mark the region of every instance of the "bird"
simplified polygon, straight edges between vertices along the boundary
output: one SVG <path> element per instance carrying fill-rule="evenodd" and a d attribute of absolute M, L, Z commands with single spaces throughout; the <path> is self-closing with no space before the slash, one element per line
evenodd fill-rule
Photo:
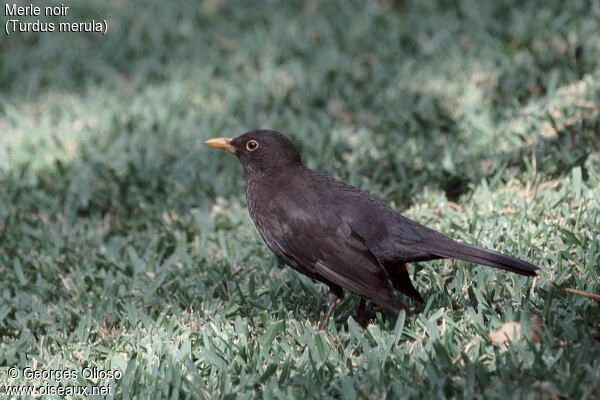
<path fill-rule="evenodd" d="M 284 263 L 297 271 L 326 285 L 329 290 L 328 305 L 316 328 L 323 331 L 343 298 L 343 288 L 361 297 L 356 316 L 363 320 L 365 299 L 395 312 L 410 311 L 397 294 L 397 291 L 422 304 L 423 299 L 412 283 L 407 268 L 407 263 L 428 261 L 438 259 L 455 259 L 496 268 L 527 276 L 536 276 L 537 266 L 512 256 L 458 241 L 403 216 L 378 197 L 324 174 L 304 166 L 299 152 L 291 140 L 276 130 L 259 129 L 247 132 L 235 138 L 220 137 L 207 140 L 203 144 L 233 153 L 237 156 L 245 172 L 246 184 L 246 200 L 250 216 L 267 247 Z"/>

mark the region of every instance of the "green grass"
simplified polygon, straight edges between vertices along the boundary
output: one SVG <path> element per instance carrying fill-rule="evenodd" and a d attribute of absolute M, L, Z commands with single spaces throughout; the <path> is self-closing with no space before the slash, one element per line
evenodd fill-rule
<path fill-rule="evenodd" d="M 66 21 L 109 19 L 109 34 L 0 34 L 0 385 L 32 382 L 7 378 L 8 367 L 79 370 L 86 366 L 121 370 L 124 376 L 113 384 L 115 398 L 476 398 L 600 398 L 600 307 L 591 300 L 566 293 L 563 287 L 598 293 L 600 277 L 600 5 L 597 1 L 485 2 L 352 1 L 348 2 L 134 1 L 92 1 L 73 3 Z M 257 234 L 245 208 L 243 172 L 235 157 L 201 146 L 202 141 L 213 136 L 234 136 L 261 126 L 285 131 L 301 148 L 306 164 L 382 197 L 405 215 L 455 238 L 521 257 L 543 268 L 535 280 L 452 260 L 422 263 L 413 268 L 416 286 L 428 301 L 422 312 L 409 318 L 373 307 L 376 317 L 365 331 L 351 319 L 330 324 L 326 333 L 314 329 L 327 300 L 323 286 L 278 265 Z M 504 346 L 490 342 L 489 333 L 510 321 L 521 322 L 528 334 Z M 544 322 L 537 341 L 527 328 L 535 315 Z M 358 299 L 348 295 L 338 315 L 350 313 Z M 78 384 L 93 384 L 79 376 Z"/>

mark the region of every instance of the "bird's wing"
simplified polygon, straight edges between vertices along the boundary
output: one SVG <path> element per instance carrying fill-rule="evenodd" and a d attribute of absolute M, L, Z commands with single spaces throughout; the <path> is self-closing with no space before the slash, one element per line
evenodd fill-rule
<path fill-rule="evenodd" d="M 421 248 L 421 245 L 433 241 L 446 239 L 444 236 L 402 216 L 377 197 L 323 174 L 308 169 L 305 173 L 309 177 L 305 181 L 313 196 L 312 201 L 319 204 L 319 208 L 330 214 L 343 216 L 351 227 L 365 242 L 367 246 L 382 265 L 428 260 L 440 257 L 428 252 L 428 248 Z"/>
<path fill-rule="evenodd" d="M 306 203 L 301 204 L 287 197 L 285 208 L 279 206 L 280 202 L 273 202 L 270 207 L 271 215 L 278 222 L 270 230 L 272 243 L 292 267 L 308 272 L 307 275 L 320 278 L 321 280 L 335 284 L 398 312 L 403 306 L 396 296 L 391 282 L 385 270 L 371 252 L 363 238 L 351 228 L 351 223 L 338 215 L 320 212 L 322 208 L 308 209 Z"/>

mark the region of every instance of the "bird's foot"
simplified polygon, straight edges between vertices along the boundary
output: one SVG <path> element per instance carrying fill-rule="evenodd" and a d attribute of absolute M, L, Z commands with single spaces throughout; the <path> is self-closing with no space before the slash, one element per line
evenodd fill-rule
<path fill-rule="evenodd" d="M 330 318 L 333 313 L 340 303 L 341 299 L 338 294 L 331 291 L 329 295 L 329 303 L 325 313 L 323 317 L 320 321 L 317 326 L 317 330 L 323 330 L 325 329 Z"/>

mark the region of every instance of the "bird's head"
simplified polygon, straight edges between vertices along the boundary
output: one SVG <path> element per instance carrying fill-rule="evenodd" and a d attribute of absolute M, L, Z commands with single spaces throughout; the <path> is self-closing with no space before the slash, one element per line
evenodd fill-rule
<path fill-rule="evenodd" d="M 215 138 L 207 140 L 203 143 L 209 146 L 225 150 L 234 153 L 240 161 L 246 173 L 250 176 L 277 171 L 285 167 L 296 166 L 301 164 L 301 158 L 293 143 L 285 136 L 278 131 L 268 130 L 253 130 L 235 138 Z"/>

